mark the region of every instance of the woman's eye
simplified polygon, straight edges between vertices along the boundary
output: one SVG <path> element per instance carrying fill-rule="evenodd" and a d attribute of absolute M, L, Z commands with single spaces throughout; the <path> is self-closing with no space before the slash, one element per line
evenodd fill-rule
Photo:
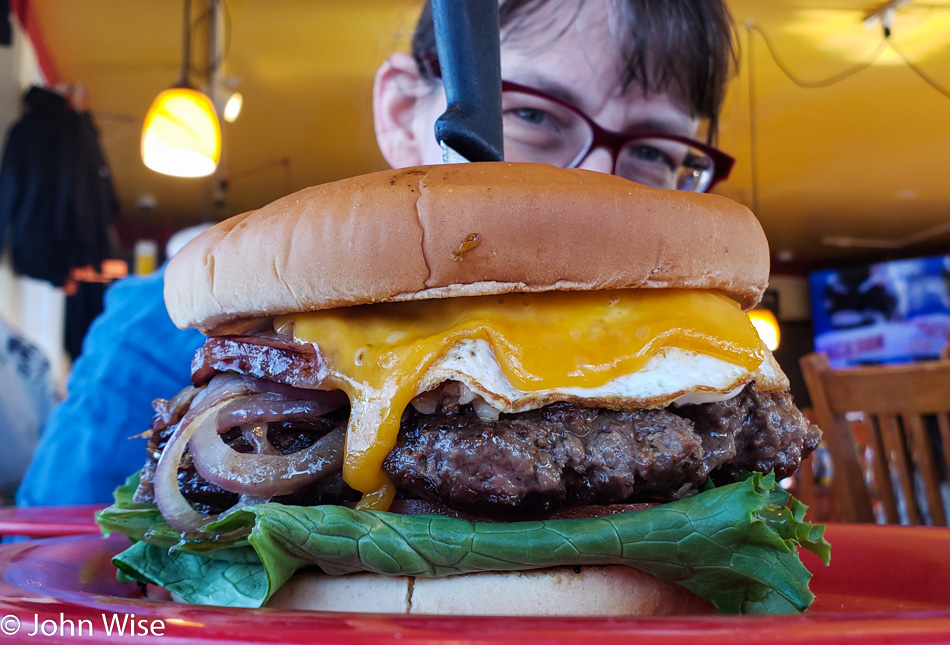
<path fill-rule="evenodd" d="M 671 157 L 656 147 L 645 145 L 639 145 L 632 150 L 633 154 L 637 160 L 649 163 L 663 163 L 675 170 L 676 165 Z"/>
<path fill-rule="evenodd" d="M 524 107 L 526 108 L 516 108 L 510 112 L 520 120 L 535 125 L 543 125 L 550 124 L 551 120 L 550 115 L 545 111 L 540 109 Z"/>
<path fill-rule="evenodd" d="M 637 146 L 635 150 L 635 156 L 640 160 L 650 162 L 657 162 L 662 159 L 663 153 L 656 148 L 649 146 Z"/>

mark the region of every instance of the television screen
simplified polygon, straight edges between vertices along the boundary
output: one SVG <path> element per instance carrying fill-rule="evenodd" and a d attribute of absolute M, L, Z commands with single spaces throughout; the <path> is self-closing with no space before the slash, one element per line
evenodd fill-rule
<path fill-rule="evenodd" d="M 950 255 L 892 261 L 847 268 L 812 271 L 809 280 L 816 350 L 827 354 L 831 366 L 838 367 L 865 364 L 896 363 L 937 359 L 947 342 L 950 325 Z"/>

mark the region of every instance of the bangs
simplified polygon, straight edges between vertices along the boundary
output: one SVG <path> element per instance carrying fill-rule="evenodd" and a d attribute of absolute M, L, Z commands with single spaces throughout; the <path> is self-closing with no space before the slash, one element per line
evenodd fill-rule
<path fill-rule="evenodd" d="M 723 2 L 716 0 L 621 0 L 616 3 L 622 17 L 619 43 L 623 56 L 621 81 L 625 90 L 636 84 L 648 93 L 664 91 L 675 85 L 685 95 L 694 115 L 710 120 L 710 137 L 714 137 L 718 124 L 718 117 L 725 94 L 726 85 L 738 64 L 732 18 Z"/>

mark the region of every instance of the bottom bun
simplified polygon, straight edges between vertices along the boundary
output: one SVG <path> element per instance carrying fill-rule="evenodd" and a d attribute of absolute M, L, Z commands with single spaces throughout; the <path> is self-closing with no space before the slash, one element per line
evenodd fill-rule
<path fill-rule="evenodd" d="M 707 602 L 675 584 L 625 566 L 591 566 L 581 568 L 563 567 L 521 572 L 485 572 L 441 578 L 391 577 L 367 573 L 341 576 L 330 576 L 316 572 L 299 572 L 270 599 L 266 606 L 290 609 L 401 614 L 577 616 L 616 615 L 669 615 L 715 613 L 714 608 Z"/>

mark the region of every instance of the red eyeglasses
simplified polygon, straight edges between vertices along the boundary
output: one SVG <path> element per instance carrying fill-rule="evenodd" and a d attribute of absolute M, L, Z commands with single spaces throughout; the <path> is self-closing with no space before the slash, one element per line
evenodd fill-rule
<path fill-rule="evenodd" d="M 715 148 L 689 138 L 653 130 L 636 130 L 625 132 L 615 132 L 603 128 L 574 106 L 556 97 L 534 88 L 502 80 L 502 106 L 504 155 L 506 160 L 547 163 L 564 168 L 578 167 L 595 149 L 606 149 L 611 155 L 614 174 L 652 187 L 700 192 L 705 192 L 728 176 L 734 164 L 732 157 Z M 437 60 L 424 60 L 423 64 L 432 77 L 441 78 Z"/>

